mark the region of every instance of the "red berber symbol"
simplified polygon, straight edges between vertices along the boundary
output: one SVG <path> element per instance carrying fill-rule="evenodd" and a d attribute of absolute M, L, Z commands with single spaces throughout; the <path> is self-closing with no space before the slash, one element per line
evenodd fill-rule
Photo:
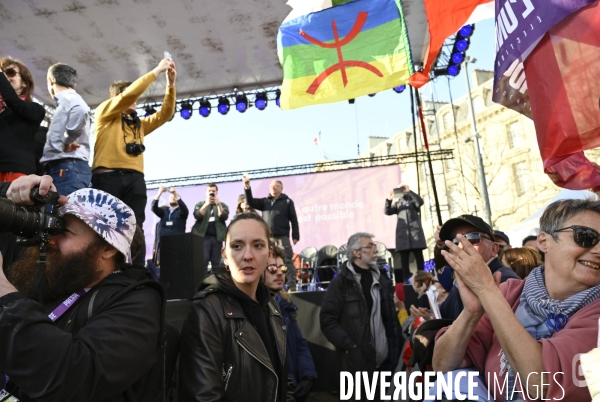
<path fill-rule="evenodd" d="M 356 60 L 344 61 L 342 53 L 342 47 L 355 39 L 362 29 L 368 16 L 368 12 L 359 12 L 353 27 L 345 38 L 340 41 L 335 20 L 332 20 L 332 26 L 334 37 L 334 43 L 328 44 L 320 41 L 310 36 L 300 29 L 299 34 L 312 43 L 324 48 L 335 48 L 337 51 L 339 62 L 331 66 L 318 75 L 309 87 L 306 92 L 312 95 L 314 95 L 322 82 L 337 70 L 341 70 L 342 78 L 344 87 L 346 87 L 348 80 L 346 72 L 346 67 L 357 67 L 364 68 L 372 72 L 378 76 L 383 78 L 383 74 L 375 67 L 365 62 Z"/>

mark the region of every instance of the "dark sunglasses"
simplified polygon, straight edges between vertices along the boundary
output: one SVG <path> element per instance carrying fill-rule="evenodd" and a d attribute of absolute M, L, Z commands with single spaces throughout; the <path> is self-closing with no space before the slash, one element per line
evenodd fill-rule
<path fill-rule="evenodd" d="M 19 74 L 14 68 L 9 68 L 5 70 L 4 71 L 5 75 L 10 78 L 12 78 Z"/>
<path fill-rule="evenodd" d="M 492 240 L 490 238 L 479 232 L 470 232 L 472 233 L 467 233 L 463 235 L 471 244 L 478 244 L 481 240 L 483 238 L 490 240 Z M 456 245 L 457 245 L 461 242 L 456 238 L 455 238 L 451 241 Z"/>
<path fill-rule="evenodd" d="M 274 264 L 271 264 L 267 266 L 267 269 L 270 274 L 276 274 L 278 269 L 281 269 L 281 272 L 285 274 L 286 273 L 288 269 L 287 266 L 284 265 L 278 266 Z"/>
<path fill-rule="evenodd" d="M 574 230 L 573 231 L 573 239 L 576 244 L 581 247 L 586 248 L 591 248 L 597 245 L 600 241 L 600 233 L 594 229 L 584 226 L 573 225 L 571 226 L 555 230 L 554 233 L 570 229 Z"/>

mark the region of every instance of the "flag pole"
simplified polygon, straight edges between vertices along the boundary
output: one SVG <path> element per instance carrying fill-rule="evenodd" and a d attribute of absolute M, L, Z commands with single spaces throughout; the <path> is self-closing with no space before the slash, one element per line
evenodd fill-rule
<path fill-rule="evenodd" d="M 418 89 L 414 88 L 420 122 L 423 135 L 424 146 L 425 146 L 428 165 L 430 173 L 431 180 L 437 216 L 439 225 L 442 226 L 442 220 L 439 201 L 433 171 L 428 142 L 427 137 L 426 128 L 423 115 L 422 108 L 422 104 Z"/>
<path fill-rule="evenodd" d="M 420 185 L 419 164 L 418 151 L 418 147 L 416 135 L 415 109 L 414 106 L 413 88 L 409 85 L 408 87 L 410 91 L 411 111 L 412 123 L 413 135 L 415 154 L 415 163 L 417 170 L 417 193 L 421 195 Z"/>

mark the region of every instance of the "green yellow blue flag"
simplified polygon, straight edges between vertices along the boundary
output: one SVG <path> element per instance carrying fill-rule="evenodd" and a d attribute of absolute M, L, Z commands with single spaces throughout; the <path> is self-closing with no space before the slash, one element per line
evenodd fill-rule
<path fill-rule="evenodd" d="M 354 0 L 320 11 L 307 14 L 283 23 L 279 29 L 278 38 L 278 55 L 283 68 L 283 80 L 280 100 L 282 109 L 290 109 L 311 105 L 341 101 L 385 90 L 407 83 L 413 72 L 406 27 L 401 7 L 395 0 Z"/>

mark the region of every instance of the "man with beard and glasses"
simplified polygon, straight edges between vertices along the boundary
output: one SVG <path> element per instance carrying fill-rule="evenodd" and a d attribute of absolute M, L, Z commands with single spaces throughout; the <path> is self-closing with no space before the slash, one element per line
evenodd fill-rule
<path fill-rule="evenodd" d="M 65 219 L 65 232 L 51 237 L 47 247 L 46 269 L 40 284 L 36 282 L 39 248 L 31 248 L 10 269 L 9 281 L 0 268 L 0 369 L 3 389 L 21 401 L 144 401 L 154 381 L 160 347 L 159 336 L 162 332 L 161 317 L 164 307 L 164 289 L 144 268 L 132 265 L 131 246 L 136 228 L 135 213 L 120 200 L 105 192 L 95 189 L 81 189 L 70 194 L 58 213 Z M 51 183 L 50 177 L 29 176 L 15 181 L 8 188 L 8 183 L 0 183 L 0 195 L 20 204 L 30 202 L 28 195 L 34 185 L 40 185 L 40 193 L 45 194 Z"/>
<path fill-rule="evenodd" d="M 394 290 L 391 280 L 385 271 L 380 271 L 377 264 L 377 249 L 372 234 L 359 232 L 351 236 L 347 243 L 347 263 L 341 266 L 339 274 L 331 281 L 321 305 L 320 320 L 321 329 L 326 338 L 343 354 L 341 370 L 353 373 L 358 371 L 369 372 L 369 379 L 374 371 L 394 371 L 400 355 L 401 328 L 397 317 L 393 298 Z M 375 400 L 379 400 L 379 392 L 375 392 Z M 366 392 L 360 392 L 366 401 Z"/>

